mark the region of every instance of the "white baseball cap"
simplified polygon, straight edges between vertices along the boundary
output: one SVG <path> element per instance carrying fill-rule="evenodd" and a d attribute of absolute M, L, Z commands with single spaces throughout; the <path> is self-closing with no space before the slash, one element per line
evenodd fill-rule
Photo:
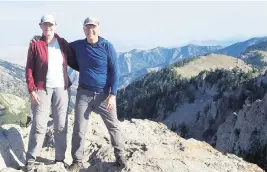
<path fill-rule="evenodd" d="M 51 15 L 44 15 L 44 17 L 43 15 L 39 24 L 40 24 L 40 25 L 46 22 L 50 23 L 54 25 L 56 25 L 56 23 L 54 17 Z"/>

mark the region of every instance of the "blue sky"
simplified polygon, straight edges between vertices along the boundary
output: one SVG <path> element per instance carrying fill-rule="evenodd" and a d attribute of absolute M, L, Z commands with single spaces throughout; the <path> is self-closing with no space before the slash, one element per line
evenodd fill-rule
<path fill-rule="evenodd" d="M 149 1 L 94 1 L 56 1 L 48 1 L 44 2 L 40 1 L 35 2 L 31 1 L 26 2 L 20 1 L 0 1 L 0 25 L 1 29 L 0 54 L 0 58 L 13 62 L 24 64 L 29 41 L 33 35 L 42 34 L 38 24 L 42 15 L 47 14 L 51 14 L 55 17 L 58 24 L 57 29 L 58 34 L 70 41 L 84 38 L 82 27 L 83 20 L 88 16 L 94 16 L 100 19 L 101 35 L 112 42 L 118 51 L 128 51 L 135 48 L 142 49 L 147 49 L 159 46 L 166 47 L 171 47 L 180 46 L 192 42 L 197 42 L 207 40 L 243 40 L 251 37 L 260 36 L 267 36 L 267 1 L 204 1 L 159 1 L 155 2 Z"/>

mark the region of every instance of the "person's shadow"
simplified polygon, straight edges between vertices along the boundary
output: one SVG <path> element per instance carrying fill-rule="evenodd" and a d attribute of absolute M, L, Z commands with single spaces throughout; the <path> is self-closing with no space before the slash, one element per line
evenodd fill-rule
<path fill-rule="evenodd" d="M 1 159 L 0 157 L 0 170 L 3 168 L 9 168 L 20 169 L 25 163 L 25 148 L 22 136 L 20 132 L 14 127 L 8 128 L 10 129 L 5 129 L 0 126 L 0 153 L 2 157 Z"/>
<path fill-rule="evenodd" d="M 117 167 L 115 162 L 98 162 L 97 164 L 93 164 L 88 167 L 89 168 L 84 168 L 79 171 L 80 172 L 107 172 L 105 171 L 110 172 L 122 172 L 123 169 L 119 167 Z"/>
<path fill-rule="evenodd" d="M 90 166 L 88 168 L 84 168 L 79 171 L 80 172 L 106 172 L 104 171 L 111 172 L 121 172 L 123 170 L 122 168 L 117 166 L 116 162 L 104 162 L 100 159 L 99 158 L 95 158 L 96 151 L 94 152 L 89 156 L 88 163 L 90 163 Z"/>

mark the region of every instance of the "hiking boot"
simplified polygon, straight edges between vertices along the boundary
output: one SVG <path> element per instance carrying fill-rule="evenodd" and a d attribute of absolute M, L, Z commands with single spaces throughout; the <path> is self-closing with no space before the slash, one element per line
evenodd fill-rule
<path fill-rule="evenodd" d="M 116 156 L 116 165 L 119 167 L 123 168 L 127 167 L 127 161 L 125 157 L 123 156 Z"/>
<path fill-rule="evenodd" d="M 34 172 L 34 168 L 35 160 L 30 159 L 30 161 L 29 159 L 26 165 L 26 170 L 25 168 L 26 172 Z"/>
<path fill-rule="evenodd" d="M 123 168 L 127 166 L 127 164 L 126 159 L 124 153 L 125 155 L 124 150 L 119 149 L 115 148 L 114 147 L 114 152 L 116 160 L 116 164 L 118 167 L 122 167 Z"/>
<path fill-rule="evenodd" d="M 78 172 L 82 167 L 82 163 L 80 162 L 74 162 L 69 166 L 68 171 L 71 172 Z"/>

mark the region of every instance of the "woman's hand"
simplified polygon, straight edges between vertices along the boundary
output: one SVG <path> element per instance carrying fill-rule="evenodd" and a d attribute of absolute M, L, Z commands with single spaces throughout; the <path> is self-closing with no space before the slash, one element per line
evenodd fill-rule
<path fill-rule="evenodd" d="M 38 106 L 41 102 L 40 99 L 38 95 L 34 90 L 32 93 L 31 91 L 31 98 L 32 104 L 38 104 Z"/>

